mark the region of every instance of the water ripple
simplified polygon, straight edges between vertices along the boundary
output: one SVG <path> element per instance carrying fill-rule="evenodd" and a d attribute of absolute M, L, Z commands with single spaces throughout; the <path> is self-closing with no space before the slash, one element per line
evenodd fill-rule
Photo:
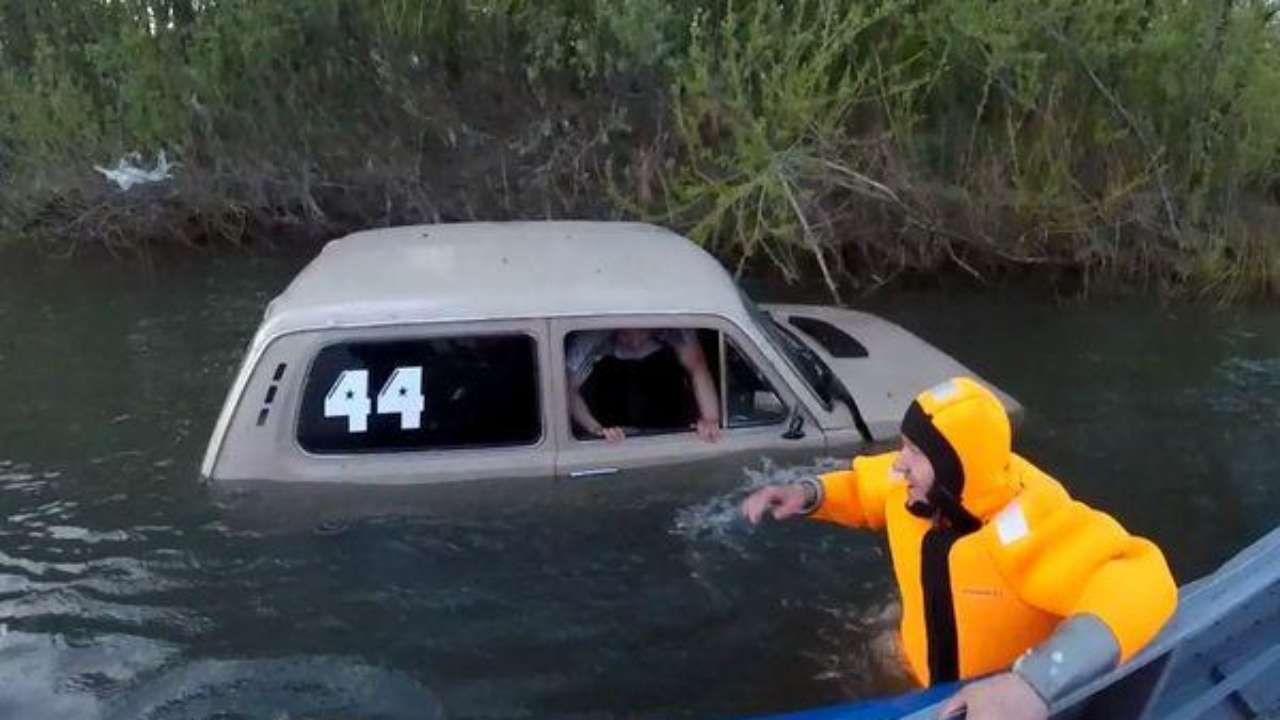
<path fill-rule="evenodd" d="M 151 639 L 117 634 L 100 635 L 87 642 L 70 641 L 63 635 L 11 631 L 0 633 L 0 663 L 5 669 L 5 682 L 0 698 L 0 713 L 3 717 L 29 720 L 101 717 L 102 699 L 130 684 L 138 675 L 159 668 L 176 652 L 171 645 Z"/>
<path fill-rule="evenodd" d="M 39 629 L 83 637 L 111 633 L 122 633 L 149 637 L 192 638 L 209 627 L 207 620 L 191 610 L 116 601 L 109 596 L 95 597 L 96 593 L 74 586 L 63 585 L 51 587 L 31 587 L 16 597 L 0 599 L 0 616 L 5 617 L 10 626 L 27 630 Z"/>
<path fill-rule="evenodd" d="M 368 666 L 356 660 L 336 655 L 238 660 L 200 660 L 183 664 L 142 681 L 114 700 L 104 717 L 108 720 L 173 720 L 189 718 L 230 717 L 272 718 L 315 717 L 409 718 L 431 720 L 444 717 L 443 706 L 433 693 L 401 673 Z"/>
<path fill-rule="evenodd" d="M 0 491 L 30 495 L 41 492 L 49 486 L 50 482 L 59 478 L 61 473 L 54 471 L 35 471 L 31 465 L 8 460 L 0 460 Z"/>
<path fill-rule="evenodd" d="M 1252 359 L 1233 357 L 1220 363 L 1214 370 L 1214 383 L 1204 399 L 1215 411 L 1280 425 L 1280 358 Z"/>

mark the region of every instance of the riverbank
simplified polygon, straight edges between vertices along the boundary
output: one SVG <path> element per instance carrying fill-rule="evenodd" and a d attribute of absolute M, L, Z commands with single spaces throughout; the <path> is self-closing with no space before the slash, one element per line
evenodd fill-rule
<path fill-rule="evenodd" d="M 984 283 L 1021 273 L 1087 291 L 1100 285 L 1222 301 L 1277 296 L 1280 284 L 1280 31 L 1273 2 L 1229 0 L 1217 4 L 1135 0 L 1097 4 L 946 0 L 921 7 L 905 2 L 702 0 L 673 8 L 657 0 L 559 0 L 555 2 L 404 0 L 195 4 L 185 0 L 52 6 L 32 0 L 6 5 L 0 33 L 0 236 L 60 254 L 96 251 L 144 257 L 173 248 L 291 245 L 379 225 L 480 219 L 551 218 L 644 218 L 688 234 L 734 267 L 770 265 L 785 278 L 862 291 L 921 274 L 953 273 Z M 104 173 L 135 151 L 132 166 L 166 178 L 123 190 Z"/>

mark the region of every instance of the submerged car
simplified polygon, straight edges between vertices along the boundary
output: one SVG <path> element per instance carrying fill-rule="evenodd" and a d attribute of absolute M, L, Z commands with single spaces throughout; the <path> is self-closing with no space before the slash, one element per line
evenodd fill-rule
<path fill-rule="evenodd" d="M 896 439 L 900 419 L 915 394 L 951 376 L 974 373 L 906 331 L 872 315 L 834 306 L 755 305 L 709 253 L 669 230 L 647 224 L 608 222 L 514 222 L 425 225 L 360 232 L 329 243 L 268 307 L 232 385 L 206 451 L 201 473 L 214 481 L 266 480 L 341 483 L 407 484 L 499 477 L 612 475 L 637 468 L 747 452 L 756 456 L 786 451 L 847 455 L 864 445 Z M 578 336 L 604 337 L 642 329 L 657 338 L 680 337 L 699 359 L 703 389 L 697 400 L 719 432 L 713 443 L 689 424 L 627 428 L 622 441 L 587 431 L 571 406 L 580 388 L 565 364 Z M 631 389 L 621 395 L 643 399 L 695 392 L 687 380 L 681 387 Z M 1022 410 L 1012 398 L 996 390 L 1014 416 Z M 663 377 L 682 379 L 682 369 Z"/>

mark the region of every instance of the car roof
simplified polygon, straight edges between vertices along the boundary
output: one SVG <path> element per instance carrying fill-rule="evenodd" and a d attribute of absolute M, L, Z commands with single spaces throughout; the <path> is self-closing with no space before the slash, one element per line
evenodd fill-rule
<path fill-rule="evenodd" d="M 564 221 L 463 223 L 398 227 L 359 232 L 328 243 L 267 309 L 261 333 L 267 337 L 315 328 L 449 321 L 626 314 L 721 314 L 746 325 L 749 321 L 737 287 L 717 260 L 692 242 L 662 227 L 639 223 Z"/>

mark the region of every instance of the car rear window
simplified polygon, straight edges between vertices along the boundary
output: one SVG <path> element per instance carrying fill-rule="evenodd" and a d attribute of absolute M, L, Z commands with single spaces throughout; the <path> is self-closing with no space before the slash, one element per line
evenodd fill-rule
<path fill-rule="evenodd" d="M 536 443 L 542 435 L 535 340 L 527 335 L 512 334 L 336 344 L 320 350 L 310 368 L 304 390 L 297 429 L 298 444 L 311 453 L 385 452 L 525 445 Z"/>

